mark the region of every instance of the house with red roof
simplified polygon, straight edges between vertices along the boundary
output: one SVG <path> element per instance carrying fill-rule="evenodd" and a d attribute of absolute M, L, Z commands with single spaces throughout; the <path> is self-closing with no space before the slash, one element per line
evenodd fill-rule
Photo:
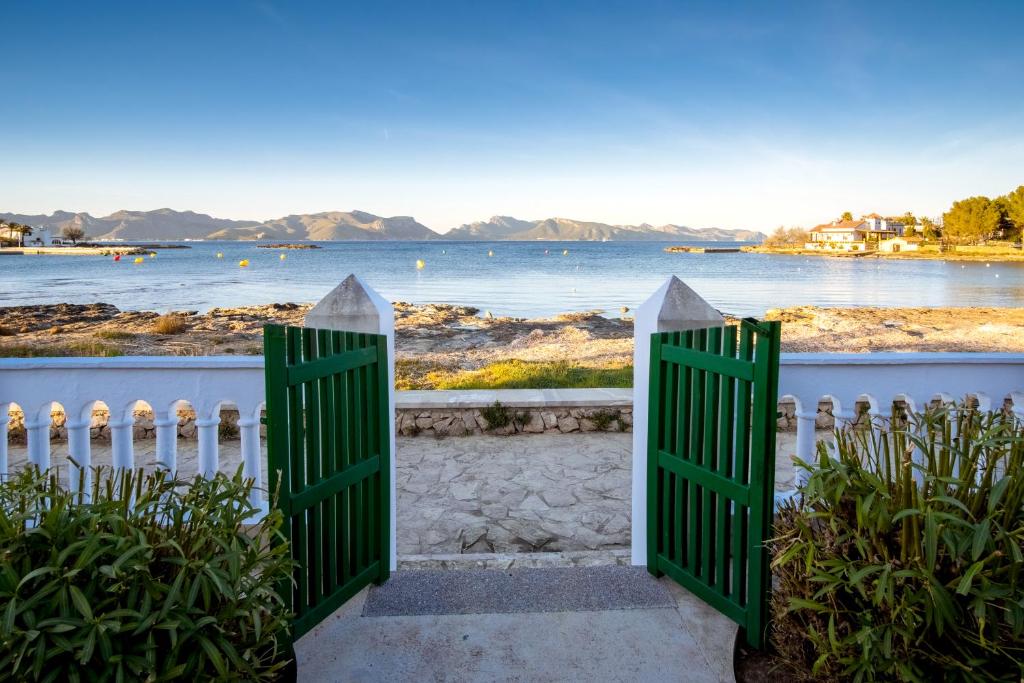
<path fill-rule="evenodd" d="M 805 245 L 806 249 L 850 252 L 875 250 L 880 242 L 902 236 L 905 228 L 903 223 L 885 218 L 874 212 L 853 220 L 839 220 L 816 226 L 809 231 L 810 239 Z"/>

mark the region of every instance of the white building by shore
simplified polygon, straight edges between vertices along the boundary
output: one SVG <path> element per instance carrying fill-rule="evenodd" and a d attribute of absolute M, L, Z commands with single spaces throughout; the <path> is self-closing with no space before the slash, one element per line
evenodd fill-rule
<path fill-rule="evenodd" d="M 810 232 L 810 240 L 804 244 L 806 249 L 829 251 L 866 251 L 877 248 L 882 242 L 903 236 L 905 227 L 903 223 L 886 219 L 875 212 L 853 220 L 841 220 L 815 226 Z"/>

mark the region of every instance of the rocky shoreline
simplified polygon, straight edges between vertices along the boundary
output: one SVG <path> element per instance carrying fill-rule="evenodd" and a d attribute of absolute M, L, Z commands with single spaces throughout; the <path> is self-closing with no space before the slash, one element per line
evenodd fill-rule
<path fill-rule="evenodd" d="M 184 322 L 177 334 L 158 334 L 156 324 L 161 314 L 150 311 L 122 311 L 112 305 L 99 303 L 0 307 L 0 356 L 179 355 L 257 355 L 262 353 L 262 326 L 267 323 L 300 325 L 311 305 L 288 303 L 232 308 L 215 308 L 205 313 L 184 310 L 173 313 Z M 632 319 L 603 317 L 600 312 L 569 313 L 546 318 L 492 317 L 470 307 L 435 304 L 416 305 L 399 302 L 395 304 L 396 358 L 406 375 L 413 378 L 436 369 L 475 370 L 500 361 L 563 362 L 593 368 L 620 368 L 631 364 L 633 340 Z M 1024 308 L 824 308 L 808 306 L 769 310 L 766 318 L 783 321 L 783 352 L 910 352 L 933 351 L 1024 352 Z"/>

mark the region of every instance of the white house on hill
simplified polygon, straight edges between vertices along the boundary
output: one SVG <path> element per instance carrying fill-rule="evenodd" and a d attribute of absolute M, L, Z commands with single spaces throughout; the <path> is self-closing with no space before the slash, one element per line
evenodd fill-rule
<path fill-rule="evenodd" d="M 835 221 L 817 226 L 810 231 L 810 241 L 804 244 L 806 249 L 833 251 L 866 251 L 885 241 L 902 236 L 905 228 L 903 223 L 887 219 L 873 212 L 859 219 Z"/>

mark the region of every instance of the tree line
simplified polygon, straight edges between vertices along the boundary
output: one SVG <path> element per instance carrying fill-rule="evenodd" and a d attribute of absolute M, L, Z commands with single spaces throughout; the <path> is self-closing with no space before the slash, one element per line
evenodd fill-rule
<path fill-rule="evenodd" d="M 956 201 L 938 220 L 925 217 L 916 217 L 910 210 L 901 215 L 885 217 L 887 221 L 903 223 L 905 237 L 920 236 L 927 240 L 941 241 L 952 244 L 974 244 L 993 239 L 1012 240 L 1019 241 L 1024 239 L 1024 184 L 1010 192 L 993 199 L 983 196 L 971 197 Z M 810 239 L 808 230 L 797 227 L 787 228 L 780 226 L 763 243 L 768 246 L 801 245 Z M 854 220 L 852 212 L 846 210 L 838 217 L 838 221 Z"/>

